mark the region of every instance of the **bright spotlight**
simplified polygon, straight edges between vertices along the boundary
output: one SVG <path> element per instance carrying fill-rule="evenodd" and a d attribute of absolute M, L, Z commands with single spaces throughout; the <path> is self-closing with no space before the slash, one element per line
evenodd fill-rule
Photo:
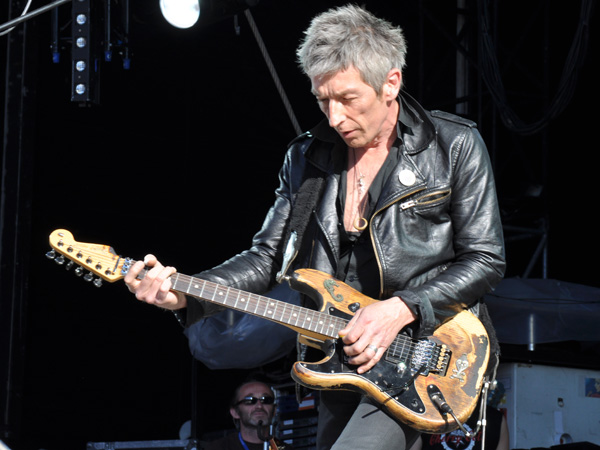
<path fill-rule="evenodd" d="M 184 29 L 192 27 L 198 20 L 200 15 L 200 9 L 199 0 L 160 0 L 160 7 L 163 15 L 168 22 L 175 27 Z"/>

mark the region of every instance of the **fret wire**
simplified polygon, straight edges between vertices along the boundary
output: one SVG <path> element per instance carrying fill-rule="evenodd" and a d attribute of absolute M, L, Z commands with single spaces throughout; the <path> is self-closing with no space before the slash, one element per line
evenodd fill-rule
<path fill-rule="evenodd" d="M 202 284 L 201 282 L 202 288 L 200 294 L 199 294 L 201 298 L 203 295 L 205 290 L 208 283 L 207 282 L 203 282 Z"/>
<path fill-rule="evenodd" d="M 262 311 L 261 316 L 266 317 L 267 312 L 269 308 L 268 309 L 269 302 L 267 298 L 265 297 L 257 297 L 257 304 L 258 302 L 257 312 L 259 307 L 261 311 Z"/>
<path fill-rule="evenodd" d="M 255 296 L 257 295 L 251 295 L 250 294 L 251 300 L 255 306 L 254 311 L 255 314 L 257 314 L 258 309 L 260 305 L 260 299 Z"/>
<path fill-rule="evenodd" d="M 268 315 L 268 311 L 270 310 L 270 306 L 271 302 L 267 297 L 261 297 L 260 300 L 260 305 L 263 309 L 263 311 L 261 315 L 264 317 L 272 317 Z"/>
<path fill-rule="evenodd" d="M 237 291 L 237 295 L 233 304 L 234 309 L 238 308 L 238 304 L 240 296 L 242 293 L 242 291 L 238 290 Z"/>
<path fill-rule="evenodd" d="M 272 320 L 275 316 L 275 313 L 277 309 L 277 303 L 275 300 L 268 298 L 267 298 L 266 302 L 267 308 L 268 313 L 269 311 L 269 316 Z"/>
<path fill-rule="evenodd" d="M 299 312 L 298 310 L 298 319 L 301 319 L 302 321 L 303 322 L 299 325 L 301 328 L 305 328 L 305 324 L 306 318 L 305 312 L 300 310 Z"/>
<path fill-rule="evenodd" d="M 315 331 L 322 333 L 320 334 L 323 334 L 323 330 L 327 322 L 327 321 L 322 318 L 320 318 L 315 325 L 320 327 L 320 331 L 319 332 L 316 328 Z"/>
<path fill-rule="evenodd" d="M 286 312 L 287 302 L 280 302 L 282 303 L 281 306 L 283 307 L 279 313 L 279 317 L 280 321 L 288 323 L 287 322 L 285 319 L 285 316 Z"/>
<path fill-rule="evenodd" d="M 219 289 L 223 298 L 223 303 L 224 305 L 228 305 L 227 301 L 229 297 L 230 288 L 229 287 L 225 287 L 225 289 Z"/>
<path fill-rule="evenodd" d="M 308 311 L 304 311 L 304 317 L 303 328 L 308 329 L 310 329 L 311 322 L 310 315 L 309 311 L 307 310 Z M 306 324 L 307 320 L 308 322 L 308 327 Z"/>
<path fill-rule="evenodd" d="M 235 307 L 239 308 L 238 303 L 241 299 L 241 302 L 245 305 L 247 305 L 248 300 L 247 297 L 244 292 L 240 291 L 236 301 Z"/>
<path fill-rule="evenodd" d="M 187 283 L 186 292 L 188 295 L 190 292 L 190 290 L 193 286 L 193 280 L 194 279 L 190 278 Z M 179 275 L 180 274 L 176 274 L 178 275 L 178 279 L 180 278 Z"/>
<path fill-rule="evenodd" d="M 247 310 L 249 311 L 256 312 L 256 302 L 253 295 L 252 294 L 248 294 L 250 295 L 247 295 Z"/>
<path fill-rule="evenodd" d="M 314 311 L 315 312 L 312 311 L 307 314 L 308 326 L 308 328 L 312 331 L 316 331 L 316 325 L 318 322 L 317 318 L 318 312 Z"/>
<path fill-rule="evenodd" d="M 174 280 L 172 275 L 172 284 L 174 288 L 177 288 L 177 285 L 179 281 L 179 273 L 175 273 L 174 276 Z"/>

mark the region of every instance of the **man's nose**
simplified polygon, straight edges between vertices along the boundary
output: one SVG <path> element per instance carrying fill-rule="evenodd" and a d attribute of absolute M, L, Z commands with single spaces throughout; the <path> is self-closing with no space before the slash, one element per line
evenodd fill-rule
<path fill-rule="evenodd" d="M 330 101 L 328 107 L 328 115 L 329 125 L 333 128 L 335 128 L 341 124 L 345 119 L 345 113 L 343 105 L 339 102 L 334 101 Z"/>

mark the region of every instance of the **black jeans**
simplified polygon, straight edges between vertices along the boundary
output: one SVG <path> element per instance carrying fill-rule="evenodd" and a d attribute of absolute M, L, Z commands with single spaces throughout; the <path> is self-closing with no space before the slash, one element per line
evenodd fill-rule
<path fill-rule="evenodd" d="M 394 419 L 369 400 L 358 394 L 346 391 L 320 391 L 318 432 L 317 437 L 317 450 L 370 450 L 374 449 L 383 450 L 405 450 L 410 448 L 420 433 Z"/>

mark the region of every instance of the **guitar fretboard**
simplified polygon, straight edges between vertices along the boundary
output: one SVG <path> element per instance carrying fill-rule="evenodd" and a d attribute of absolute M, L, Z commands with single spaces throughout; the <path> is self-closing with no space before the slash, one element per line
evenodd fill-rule
<path fill-rule="evenodd" d="M 208 281 L 178 273 L 171 277 L 173 289 L 188 295 L 225 306 L 229 308 L 267 319 L 275 322 L 322 335 L 334 339 L 338 337 L 338 332 L 346 326 L 346 320 L 317 311 L 291 304 L 286 302 L 224 286 Z"/>

